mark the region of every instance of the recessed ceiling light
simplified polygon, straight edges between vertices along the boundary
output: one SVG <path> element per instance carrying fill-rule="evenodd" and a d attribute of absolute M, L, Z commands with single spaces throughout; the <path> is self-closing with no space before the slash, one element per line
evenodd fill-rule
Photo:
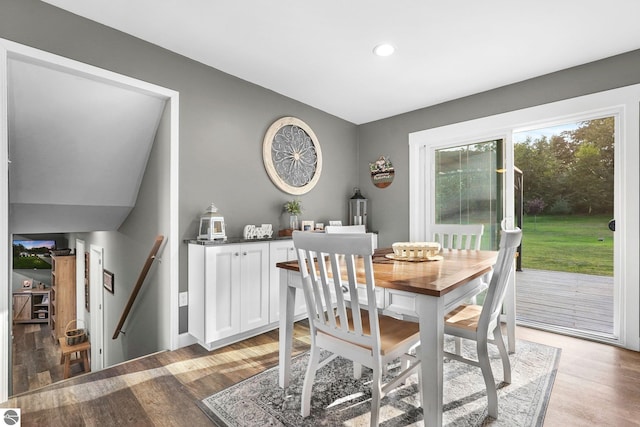
<path fill-rule="evenodd" d="M 395 50 L 395 47 L 389 43 L 384 43 L 377 45 L 373 50 L 373 51 L 375 55 L 384 57 L 389 56 L 393 54 Z"/>

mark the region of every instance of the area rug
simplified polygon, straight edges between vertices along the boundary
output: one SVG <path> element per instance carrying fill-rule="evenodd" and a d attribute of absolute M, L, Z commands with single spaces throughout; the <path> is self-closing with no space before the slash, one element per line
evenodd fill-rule
<path fill-rule="evenodd" d="M 354 380 L 352 362 L 341 358 L 336 359 L 318 371 L 313 388 L 311 416 L 303 419 L 300 414 L 300 394 L 308 359 L 308 352 L 293 359 L 290 385 L 286 390 L 278 387 L 278 367 L 272 368 L 220 392 L 202 400 L 199 405 L 215 425 L 229 427 L 268 426 L 369 426 L 371 370 L 365 369 L 360 380 Z M 480 369 L 460 362 L 444 360 L 444 402 L 443 425 L 448 426 L 542 426 L 544 417 L 560 357 L 560 349 L 526 341 L 518 340 L 515 354 L 510 356 L 512 368 L 512 384 L 499 383 L 499 420 L 487 416 L 487 398 Z M 403 385 L 385 397 L 381 402 L 380 425 L 386 427 L 423 426 L 416 374 Z M 498 352 L 490 346 L 491 363 L 496 381 L 502 381 L 502 367 Z M 463 355 L 475 355 L 474 343 L 464 342 Z M 448 341 L 446 347 L 453 346 Z"/>

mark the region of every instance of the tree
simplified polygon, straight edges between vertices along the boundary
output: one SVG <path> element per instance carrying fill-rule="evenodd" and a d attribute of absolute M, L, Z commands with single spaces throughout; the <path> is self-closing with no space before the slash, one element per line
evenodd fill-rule
<path fill-rule="evenodd" d="M 534 231 L 537 225 L 537 215 L 543 212 L 545 205 L 544 200 L 537 198 L 528 201 L 525 210 L 527 214 L 534 215 Z"/>
<path fill-rule="evenodd" d="M 548 200 L 557 208 L 551 213 L 559 213 L 570 210 L 576 213 L 613 213 L 612 198 L 614 183 L 614 149 L 615 119 L 610 117 L 580 122 L 575 130 L 562 132 L 558 135 L 533 139 L 529 137 L 522 143 L 516 144 L 514 148 L 515 164 L 523 171 L 525 204 L 534 199 Z"/>

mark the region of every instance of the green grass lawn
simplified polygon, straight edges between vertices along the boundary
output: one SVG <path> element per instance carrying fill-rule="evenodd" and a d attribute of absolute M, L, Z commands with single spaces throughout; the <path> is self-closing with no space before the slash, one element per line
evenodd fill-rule
<path fill-rule="evenodd" d="M 34 257 L 30 256 L 28 257 L 14 257 L 13 262 L 13 269 L 51 269 L 51 265 L 39 257 Z"/>
<path fill-rule="evenodd" d="M 535 269 L 572 272 L 608 276 L 613 276 L 613 233 L 606 227 L 612 216 L 539 216 L 535 217 L 528 215 L 523 217 L 522 264 L 522 269 Z"/>

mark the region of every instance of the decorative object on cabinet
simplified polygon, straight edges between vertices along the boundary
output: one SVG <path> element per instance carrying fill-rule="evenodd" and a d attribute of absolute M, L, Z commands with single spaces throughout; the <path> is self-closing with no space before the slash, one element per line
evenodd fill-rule
<path fill-rule="evenodd" d="M 219 240 L 226 241 L 227 239 L 225 231 L 225 227 L 224 218 L 215 205 L 212 202 L 210 205 L 203 213 L 200 217 L 199 229 L 197 239 L 208 241 Z"/>
<path fill-rule="evenodd" d="M 313 231 L 314 227 L 314 221 L 308 220 L 303 220 L 302 223 L 301 230 L 304 231 Z"/>
<path fill-rule="evenodd" d="M 103 285 L 106 290 L 113 294 L 114 292 L 114 273 L 111 272 L 105 269 L 104 271 L 103 269 Z"/>
<path fill-rule="evenodd" d="M 367 223 L 368 215 L 367 211 L 368 207 L 367 206 L 368 200 L 361 194 L 360 189 L 356 187 L 354 190 L 355 194 L 349 199 L 349 225 L 365 225 L 365 228 L 367 228 Z"/>
<path fill-rule="evenodd" d="M 380 156 L 375 162 L 370 163 L 370 169 L 371 177 L 372 181 L 375 186 L 381 188 L 385 188 L 392 184 L 394 178 L 395 172 L 394 168 L 391 162 L 388 158 L 384 156 Z"/>
<path fill-rule="evenodd" d="M 32 283 L 33 283 L 32 279 L 24 279 L 22 283 L 22 289 L 32 289 Z"/>
<path fill-rule="evenodd" d="M 299 224 L 298 217 L 302 212 L 302 207 L 300 199 L 295 199 L 285 203 L 283 207 L 284 208 L 284 212 L 288 214 L 288 222 L 279 232 L 279 236 L 291 236 L 293 230 L 298 230 Z"/>
<path fill-rule="evenodd" d="M 300 119 L 293 117 L 283 117 L 272 124 L 266 132 L 263 142 L 263 160 L 267 173 L 272 181 L 278 188 L 287 193 L 297 195 L 306 194 L 318 183 L 322 168 L 322 153 L 318 139 L 310 127 Z"/>
<path fill-rule="evenodd" d="M 245 240 L 258 239 L 271 238 L 273 233 L 273 229 L 272 224 L 263 224 L 259 227 L 252 225 L 246 225 L 244 228 L 243 237 Z"/>
<path fill-rule="evenodd" d="M 329 223 L 330 226 L 342 226 L 342 221 L 338 220 L 330 220 Z"/>
<path fill-rule="evenodd" d="M 65 327 L 72 319 L 76 319 L 76 259 L 75 255 L 69 255 L 67 256 L 51 256 L 52 270 L 51 288 L 49 298 L 50 304 L 49 309 L 52 334 L 56 340 L 64 336 Z"/>

